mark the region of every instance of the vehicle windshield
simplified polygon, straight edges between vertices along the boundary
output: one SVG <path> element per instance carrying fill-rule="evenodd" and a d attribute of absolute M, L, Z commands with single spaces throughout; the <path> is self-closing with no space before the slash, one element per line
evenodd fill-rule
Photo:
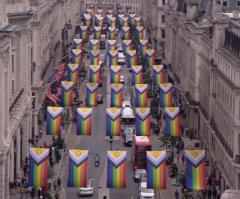
<path fill-rule="evenodd" d="M 146 173 L 146 170 L 144 169 L 137 169 L 136 172 L 136 174 L 141 174 Z"/>
<path fill-rule="evenodd" d="M 154 193 L 154 190 L 152 189 L 147 189 L 146 187 L 142 187 L 141 191 L 145 193 Z"/>

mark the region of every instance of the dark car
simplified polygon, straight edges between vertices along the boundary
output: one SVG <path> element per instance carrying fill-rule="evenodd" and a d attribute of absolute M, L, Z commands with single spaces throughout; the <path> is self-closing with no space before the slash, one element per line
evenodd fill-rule
<path fill-rule="evenodd" d="M 141 174 L 142 175 L 143 174 L 147 174 L 145 169 L 136 169 L 134 173 L 134 182 L 139 182 Z"/>
<path fill-rule="evenodd" d="M 98 104 L 103 104 L 103 95 L 102 94 L 98 94 L 97 96 L 97 100 Z"/>

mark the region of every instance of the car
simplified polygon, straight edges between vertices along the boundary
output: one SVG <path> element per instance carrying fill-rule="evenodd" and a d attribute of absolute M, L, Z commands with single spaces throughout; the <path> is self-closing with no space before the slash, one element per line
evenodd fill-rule
<path fill-rule="evenodd" d="M 122 104 L 122 108 L 129 107 L 131 108 L 131 101 L 127 100 L 123 100 Z"/>
<path fill-rule="evenodd" d="M 141 174 L 147 174 L 146 170 L 144 169 L 136 169 L 134 173 L 134 182 L 139 182 Z"/>
<path fill-rule="evenodd" d="M 92 196 L 94 191 L 93 190 L 93 186 L 92 181 L 95 179 L 90 179 L 88 183 L 87 187 L 80 187 L 79 189 L 79 193 L 78 191 L 79 196 Z"/>
<path fill-rule="evenodd" d="M 147 199 L 145 198 L 151 199 L 155 199 L 155 193 L 153 189 L 148 189 L 147 186 L 147 182 L 142 182 L 141 184 L 140 182 L 139 191 L 139 198 L 142 199 Z"/>
<path fill-rule="evenodd" d="M 130 101 L 131 103 L 131 96 L 130 95 L 126 95 L 123 97 L 123 101 Z"/>
<path fill-rule="evenodd" d="M 97 100 L 98 104 L 103 104 L 103 95 L 102 94 L 98 94 L 97 96 Z"/>
<path fill-rule="evenodd" d="M 146 182 L 147 182 L 147 173 L 141 173 L 140 176 L 139 183 Z"/>
<path fill-rule="evenodd" d="M 124 76 L 121 75 L 120 78 L 120 83 L 123 84 L 124 84 Z"/>
<path fill-rule="evenodd" d="M 120 53 L 124 52 L 123 51 L 122 47 L 120 45 L 118 48 L 117 46 L 117 51 Z"/>

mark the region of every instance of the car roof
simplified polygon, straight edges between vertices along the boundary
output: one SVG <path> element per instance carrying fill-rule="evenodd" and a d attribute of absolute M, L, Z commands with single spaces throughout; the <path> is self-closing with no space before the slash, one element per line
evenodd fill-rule
<path fill-rule="evenodd" d="M 142 187 L 147 187 L 147 182 L 141 182 L 140 185 Z"/>

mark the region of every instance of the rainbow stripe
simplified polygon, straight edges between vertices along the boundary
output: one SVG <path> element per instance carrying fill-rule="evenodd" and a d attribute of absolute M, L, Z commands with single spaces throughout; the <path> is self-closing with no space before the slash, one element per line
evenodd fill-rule
<path fill-rule="evenodd" d="M 110 81 L 111 85 L 112 83 L 119 84 L 120 82 L 121 70 L 121 66 L 119 65 L 113 65 L 109 68 L 111 68 L 110 73 Z"/>
<path fill-rule="evenodd" d="M 69 169 L 67 186 L 70 187 L 87 187 L 87 183 L 88 177 L 87 179 L 88 167 L 88 151 L 86 150 L 69 150 L 68 154 L 69 156 Z"/>
<path fill-rule="evenodd" d="M 141 19 L 141 17 L 135 17 L 135 26 L 138 27 L 142 26 Z"/>
<path fill-rule="evenodd" d="M 106 117 L 107 115 L 106 124 L 106 136 L 111 136 L 109 135 L 116 136 L 120 136 L 121 134 L 121 108 L 107 108 L 106 111 Z"/>
<path fill-rule="evenodd" d="M 170 83 L 163 83 L 165 84 L 160 84 L 159 89 L 160 87 L 160 106 L 163 107 L 171 107 L 173 106 L 172 99 L 172 84 Z"/>
<path fill-rule="evenodd" d="M 82 54 L 81 56 L 82 50 L 78 49 L 72 49 L 71 58 L 71 63 L 75 64 L 79 64 L 80 66 L 82 59 Z"/>
<path fill-rule="evenodd" d="M 138 41 L 145 39 L 142 37 L 144 37 L 143 33 L 144 27 L 142 26 L 138 26 L 136 27 L 137 37 Z"/>
<path fill-rule="evenodd" d="M 166 151 L 147 151 L 147 188 L 150 189 L 166 189 Z"/>
<path fill-rule="evenodd" d="M 88 27 L 86 26 L 80 26 L 80 38 L 84 40 L 85 41 L 87 41 L 88 37 Z"/>
<path fill-rule="evenodd" d="M 99 40 L 101 39 L 101 27 L 99 26 L 94 26 L 94 39 Z"/>
<path fill-rule="evenodd" d="M 112 16 L 113 18 L 113 15 L 111 14 L 107 14 L 106 19 L 107 17 L 107 24 L 109 28 L 110 26 L 111 21 L 110 20 Z"/>
<path fill-rule="evenodd" d="M 98 83 L 87 83 L 86 86 L 87 89 L 86 94 L 86 106 L 97 106 L 97 95 Z"/>
<path fill-rule="evenodd" d="M 123 40 L 123 53 L 126 55 L 128 52 L 129 51 L 132 49 L 131 46 L 132 41 L 130 40 Z"/>
<path fill-rule="evenodd" d="M 116 38 L 115 27 L 109 27 L 108 30 L 108 39 L 111 40 L 115 40 Z"/>
<path fill-rule="evenodd" d="M 107 166 L 107 188 L 126 188 L 126 181 L 127 167 L 126 160 L 127 156 L 127 152 L 125 151 L 107 151 L 107 157 L 108 161 Z"/>
<path fill-rule="evenodd" d="M 89 78 L 89 82 L 94 83 L 100 83 L 101 75 L 101 69 L 100 65 L 90 65 L 90 71 Z"/>
<path fill-rule="evenodd" d="M 109 50 L 109 63 L 110 67 L 112 65 L 117 65 L 118 63 L 118 51 L 116 50 Z"/>
<path fill-rule="evenodd" d="M 116 21 L 116 17 L 111 17 L 110 20 L 110 27 L 112 27 L 116 28 L 117 22 Z"/>
<path fill-rule="evenodd" d="M 153 66 L 155 63 L 155 50 L 153 49 L 150 49 L 146 50 L 146 67 L 153 67 Z"/>
<path fill-rule="evenodd" d="M 179 107 L 167 107 L 169 108 L 165 108 L 166 124 L 166 134 L 167 136 L 171 136 L 180 137 L 181 136 L 180 125 L 180 111 Z"/>
<path fill-rule="evenodd" d="M 90 64 L 93 65 L 99 65 L 99 58 L 100 50 L 91 50 L 90 53 Z"/>
<path fill-rule="evenodd" d="M 146 56 L 146 50 L 148 50 L 148 40 L 141 40 L 139 41 L 140 47 L 140 55 L 142 56 Z"/>
<path fill-rule="evenodd" d="M 48 174 L 48 163 L 49 149 L 43 148 L 30 148 L 29 151 L 29 167 L 28 182 L 28 186 L 35 187 L 45 187 L 47 186 Z"/>
<path fill-rule="evenodd" d="M 77 135 L 91 135 L 92 118 L 92 108 L 77 108 Z"/>
<path fill-rule="evenodd" d="M 116 46 L 116 40 L 108 40 L 108 48 L 109 52 L 111 50 L 116 50 L 117 49 Z"/>
<path fill-rule="evenodd" d="M 73 82 L 65 81 L 61 81 L 61 104 L 63 107 L 66 106 L 70 106 L 72 105 L 73 93 L 73 88 L 74 84 Z"/>
<path fill-rule="evenodd" d="M 125 27 L 129 27 L 129 17 L 126 17 L 126 16 L 122 18 L 122 26 Z"/>
<path fill-rule="evenodd" d="M 92 18 L 90 14 L 84 14 L 84 26 L 88 26 L 86 27 L 90 28 L 92 24 Z"/>
<path fill-rule="evenodd" d="M 63 108 L 61 107 L 47 107 L 47 112 L 46 129 L 46 134 L 49 135 L 60 135 L 61 131 L 62 115 Z"/>
<path fill-rule="evenodd" d="M 90 40 L 90 50 L 99 50 L 99 40 L 92 40 L 94 39 Z"/>
<path fill-rule="evenodd" d="M 128 68 L 130 68 L 134 65 L 137 65 L 137 54 L 136 50 L 130 50 L 127 52 L 128 56 Z"/>
<path fill-rule="evenodd" d="M 132 66 L 132 85 L 139 84 L 143 84 L 142 70 L 142 66 L 140 65 L 135 65 L 137 66 Z"/>
<path fill-rule="evenodd" d="M 148 94 L 147 96 L 148 90 L 148 85 L 146 84 L 135 84 L 135 91 L 136 95 L 135 104 L 136 107 L 148 107 Z"/>
<path fill-rule="evenodd" d="M 79 65 L 77 64 L 68 64 L 68 73 L 67 80 L 74 83 L 74 85 L 77 85 L 78 83 L 78 73 Z"/>
<path fill-rule="evenodd" d="M 122 25 L 122 19 L 124 16 L 124 14 L 118 14 L 118 18 L 117 19 L 119 24 L 120 22 L 121 27 Z"/>
<path fill-rule="evenodd" d="M 122 27 L 122 40 L 130 40 L 130 28 L 128 27 Z"/>
<path fill-rule="evenodd" d="M 136 108 L 136 126 L 135 124 L 136 132 L 136 136 L 150 136 L 150 108 Z"/>
<path fill-rule="evenodd" d="M 75 49 L 79 49 L 82 50 L 82 39 L 78 39 L 76 37 L 73 41 L 73 47 L 71 48 Z"/>
<path fill-rule="evenodd" d="M 95 26 L 103 27 L 103 17 L 99 14 L 95 14 Z"/>
<path fill-rule="evenodd" d="M 206 162 L 205 164 L 206 155 L 205 150 L 185 150 L 186 162 L 186 188 L 189 190 L 206 190 Z"/>
<path fill-rule="evenodd" d="M 164 72 L 163 68 L 164 69 L 163 65 L 153 65 L 153 85 L 155 86 L 159 86 L 159 85 L 164 83 Z"/>
<path fill-rule="evenodd" d="M 122 107 L 123 91 L 123 84 L 111 84 L 111 101 L 110 106 L 113 107 Z"/>
<path fill-rule="evenodd" d="M 130 23 L 133 27 L 135 24 L 135 14 L 130 14 L 129 16 L 130 20 L 129 18 L 130 22 Z"/>

